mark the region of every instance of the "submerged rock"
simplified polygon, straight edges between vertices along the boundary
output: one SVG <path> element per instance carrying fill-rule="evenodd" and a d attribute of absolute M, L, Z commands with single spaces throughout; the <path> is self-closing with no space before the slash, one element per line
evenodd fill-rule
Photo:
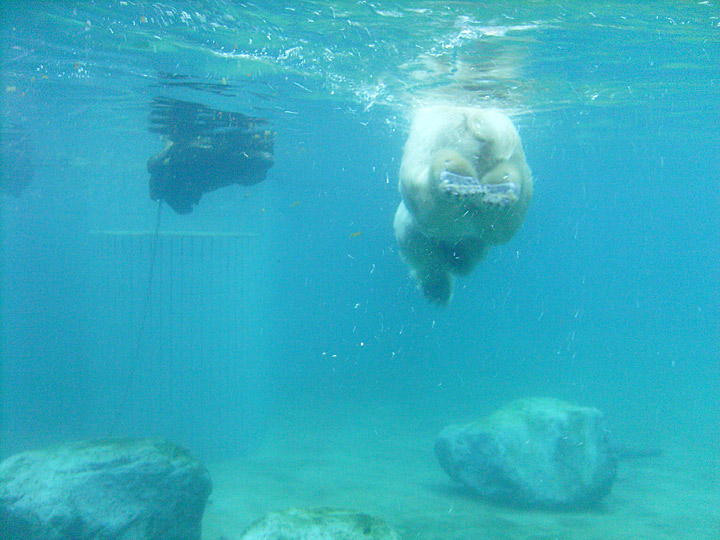
<path fill-rule="evenodd" d="M 451 478 L 471 488 L 483 497 L 493 501 L 530 506 L 571 507 L 595 504 L 609 492 L 616 474 L 617 458 L 611 449 L 603 415 L 598 409 L 582 407 L 551 398 L 529 398 L 514 401 L 479 421 L 464 425 L 449 426 L 440 433 L 435 444 L 436 455 L 442 467 Z"/>
<path fill-rule="evenodd" d="M 158 440 L 141 439 L 68 443 L 42 450 L 25 452 L 11 457 L 0 463 L 0 539 L 10 540 L 200 540 L 201 522 L 206 502 L 211 490 L 209 474 L 203 465 L 191 457 L 187 451 L 171 443 Z"/>
<path fill-rule="evenodd" d="M 309 509 L 297 509 L 293 508 L 280 512 L 271 512 L 250 526 L 240 540 L 400 540 L 399 534 L 383 521 L 366 514 L 343 510 L 329 508 Z"/>

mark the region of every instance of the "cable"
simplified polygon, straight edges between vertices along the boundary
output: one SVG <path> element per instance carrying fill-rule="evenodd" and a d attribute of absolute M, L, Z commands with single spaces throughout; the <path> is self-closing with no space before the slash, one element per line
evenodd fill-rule
<path fill-rule="evenodd" d="M 130 394 L 135 382 L 137 368 L 139 363 L 140 351 L 143 336 L 150 309 L 150 301 L 152 293 L 152 284 L 159 237 L 159 232 L 161 217 L 162 200 L 158 200 L 155 228 L 153 237 L 146 288 L 143 303 L 141 320 L 136 339 L 135 346 L 127 374 L 127 378 L 124 385 L 122 398 L 116 410 L 111 426 L 111 433 L 115 433 L 121 416 L 125 411 Z"/>

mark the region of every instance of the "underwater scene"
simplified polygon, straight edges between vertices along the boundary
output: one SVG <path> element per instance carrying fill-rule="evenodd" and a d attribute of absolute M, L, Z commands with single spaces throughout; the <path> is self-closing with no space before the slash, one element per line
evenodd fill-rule
<path fill-rule="evenodd" d="M 0 538 L 7 540 L 717 540 L 720 535 L 720 6 L 715 0 L 625 2 L 526 0 L 516 2 L 347 0 L 286 2 L 221 0 L 162 2 L 126 0 L 47 2 L 0 2 L 0 248 Z"/>

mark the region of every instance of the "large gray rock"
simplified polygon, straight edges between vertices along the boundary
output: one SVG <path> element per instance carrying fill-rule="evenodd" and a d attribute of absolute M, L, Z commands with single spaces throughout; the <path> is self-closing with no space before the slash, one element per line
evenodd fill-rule
<path fill-rule="evenodd" d="M 383 521 L 366 514 L 330 508 L 308 509 L 297 509 L 293 508 L 280 512 L 271 512 L 250 526 L 240 540 L 400 540 L 399 534 Z"/>
<path fill-rule="evenodd" d="M 435 451 L 440 464 L 451 478 L 471 488 L 483 497 L 493 501 L 522 505 L 572 507 L 596 503 L 610 491 L 616 473 L 617 461 L 608 441 L 608 434 L 602 413 L 594 408 L 582 407 L 551 398 L 529 398 L 515 401 L 479 421 L 470 424 L 449 426 L 442 431 L 436 440 Z"/>
<path fill-rule="evenodd" d="M 207 470 L 183 449 L 171 443 L 158 440 L 108 440 L 96 442 L 75 442 L 37 451 L 30 451 L 13 456 L 0 463 L 0 539 L 7 540 L 200 540 L 201 520 L 212 485 Z"/>

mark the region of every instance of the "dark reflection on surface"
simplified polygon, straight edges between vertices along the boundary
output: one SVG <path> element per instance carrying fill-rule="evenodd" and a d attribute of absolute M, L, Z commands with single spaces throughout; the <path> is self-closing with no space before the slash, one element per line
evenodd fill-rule
<path fill-rule="evenodd" d="M 189 214 L 204 194 L 233 184 L 252 185 L 263 181 L 273 163 L 274 132 L 268 129 L 267 120 L 247 116 L 239 113 L 213 109 L 200 104 L 165 98 L 156 98 L 153 102 L 150 121 L 150 131 L 164 136 L 166 144 L 163 150 L 149 159 L 147 166 L 150 175 L 150 195 L 153 200 L 163 200 L 179 214 Z"/>
<path fill-rule="evenodd" d="M 208 93 L 228 97 L 234 97 L 239 95 L 241 88 L 235 85 L 224 82 L 214 82 L 207 80 L 202 80 L 186 75 L 174 73 L 163 73 L 158 74 L 158 82 L 150 86 L 153 88 L 158 88 L 166 90 L 171 89 L 181 89 Z M 167 98 L 158 98 L 167 101 L 174 101 Z"/>

